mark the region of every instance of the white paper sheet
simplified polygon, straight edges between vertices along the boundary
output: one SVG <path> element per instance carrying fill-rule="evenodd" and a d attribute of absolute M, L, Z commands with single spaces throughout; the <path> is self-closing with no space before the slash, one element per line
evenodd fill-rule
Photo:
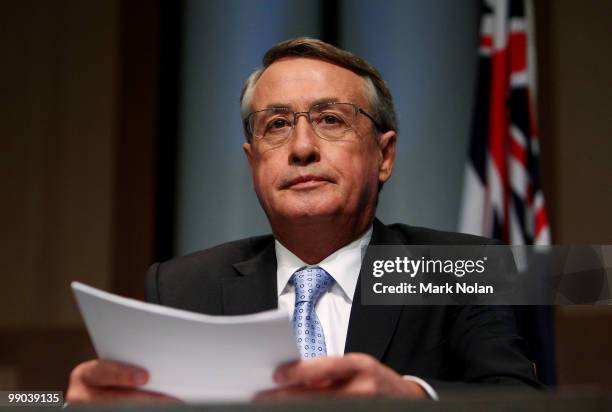
<path fill-rule="evenodd" d="M 285 312 L 277 310 L 242 316 L 209 316 L 147 303 L 114 295 L 77 282 L 72 282 L 72 288 L 97 354 L 100 358 L 137 365 L 149 371 L 151 380 L 142 388 L 167 394 L 188 402 L 223 401 L 237 401 L 248 400 L 258 391 L 274 387 L 272 376 L 274 370 L 279 364 L 300 358 L 289 318 Z"/>

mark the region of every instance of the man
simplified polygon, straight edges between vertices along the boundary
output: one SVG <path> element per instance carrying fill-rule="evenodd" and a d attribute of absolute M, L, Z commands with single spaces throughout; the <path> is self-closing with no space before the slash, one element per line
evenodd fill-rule
<path fill-rule="evenodd" d="M 501 307 L 441 307 L 361 306 L 360 301 L 359 274 L 364 249 L 369 244 L 489 244 L 486 239 L 400 225 L 386 226 L 374 218 L 379 190 L 391 176 L 395 157 L 397 125 L 390 92 L 378 72 L 361 58 L 317 40 L 299 37 L 276 45 L 263 56 L 264 67 L 248 77 L 241 95 L 241 108 L 247 140 L 243 147 L 250 166 L 255 191 L 270 223 L 273 235 L 241 240 L 152 266 L 147 275 L 147 300 L 161 304 L 219 316 L 252 313 L 281 306 L 292 313 L 298 346 L 305 360 L 281 366 L 273 377 L 280 387 L 258 395 L 265 400 L 319 395 L 364 396 L 384 395 L 417 398 L 437 397 L 435 389 L 469 383 L 505 383 L 538 386 L 522 340 L 517 336 L 511 310 Z M 96 359 L 78 366 L 72 373 L 67 395 L 68 401 L 85 401 L 117 398 L 163 400 L 169 398 L 137 390 L 148 378 L 145 370 Z M 322 288 L 317 296 L 307 298 L 303 284 L 313 279 L 310 289 Z"/>

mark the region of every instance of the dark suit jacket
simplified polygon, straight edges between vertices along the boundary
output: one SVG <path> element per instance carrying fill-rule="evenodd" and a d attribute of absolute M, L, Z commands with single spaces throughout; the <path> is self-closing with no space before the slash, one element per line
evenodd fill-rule
<path fill-rule="evenodd" d="M 370 354 L 402 375 L 414 375 L 425 379 L 437 389 L 454 388 L 470 383 L 495 383 L 524 384 L 536 387 L 541 386 L 534 375 L 532 364 L 526 354 L 526 343 L 517 333 L 512 308 L 496 306 L 361 306 L 361 287 L 358 281 L 350 316 L 345 352 L 361 352 Z M 253 313 L 276 308 L 278 303 L 277 296 L 276 260 L 273 237 L 269 235 L 236 241 L 151 266 L 146 277 L 146 297 L 148 301 L 172 307 L 213 315 L 233 315 Z M 492 241 L 484 238 L 398 224 L 386 226 L 376 219 L 370 245 L 437 244 L 486 244 Z"/>

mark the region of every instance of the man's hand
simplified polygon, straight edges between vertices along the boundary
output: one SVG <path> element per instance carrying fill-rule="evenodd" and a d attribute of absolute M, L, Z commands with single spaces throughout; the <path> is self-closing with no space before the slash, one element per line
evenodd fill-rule
<path fill-rule="evenodd" d="M 80 364 L 72 370 L 66 396 L 66 401 L 72 403 L 97 402 L 178 402 L 177 399 L 156 393 L 139 390 L 138 387 L 143 385 L 150 379 L 147 371 L 133 366 L 104 360 L 92 360 Z"/>
<path fill-rule="evenodd" d="M 417 384 L 409 380 L 404 379 L 398 374 L 369 355 L 358 353 L 353 353 L 340 357 L 322 357 L 311 360 L 294 362 L 279 367 L 274 375 L 274 380 L 282 387 L 259 393 L 256 398 L 260 400 L 302 398 L 318 396 L 364 397 L 381 396 L 416 398 L 427 398 L 425 391 Z"/>

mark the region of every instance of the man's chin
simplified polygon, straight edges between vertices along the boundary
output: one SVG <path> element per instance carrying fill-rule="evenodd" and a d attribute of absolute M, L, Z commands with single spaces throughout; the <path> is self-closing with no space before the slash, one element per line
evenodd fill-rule
<path fill-rule="evenodd" d="M 318 207 L 304 208 L 288 209 L 281 211 L 276 216 L 278 220 L 294 226 L 297 225 L 302 225 L 319 224 L 329 222 L 336 220 L 339 213 L 338 208 L 327 207 L 322 207 L 319 205 Z"/>

